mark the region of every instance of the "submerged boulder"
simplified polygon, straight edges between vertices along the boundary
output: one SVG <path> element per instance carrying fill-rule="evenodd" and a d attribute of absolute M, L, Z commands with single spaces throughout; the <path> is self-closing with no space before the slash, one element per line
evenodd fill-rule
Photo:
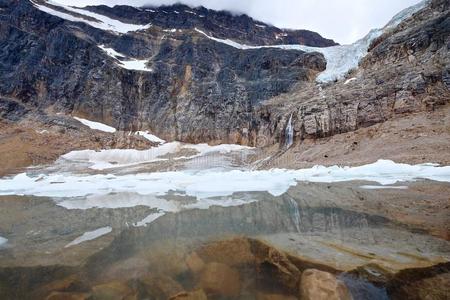
<path fill-rule="evenodd" d="M 304 271 L 301 277 L 300 288 L 300 300 L 351 300 L 352 298 L 350 293 L 345 284 L 337 280 L 337 279 L 333 274 L 313 269 L 309 269 Z"/>
<path fill-rule="evenodd" d="M 239 273 L 235 270 L 224 264 L 218 263 L 208 263 L 205 267 L 201 275 L 199 283 L 200 287 L 206 291 L 209 294 L 226 297 L 235 297 L 239 296 L 241 288 L 240 277 Z"/>

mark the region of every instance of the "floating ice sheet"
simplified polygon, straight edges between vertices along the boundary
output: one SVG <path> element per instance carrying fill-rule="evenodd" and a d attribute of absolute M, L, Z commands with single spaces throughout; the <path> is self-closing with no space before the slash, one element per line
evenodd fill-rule
<path fill-rule="evenodd" d="M 0 195 L 15 195 L 19 194 L 62 198 L 67 197 L 95 197 L 116 193 L 136 193 L 140 195 L 154 195 L 161 196 L 166 195 L 171 191 L 176 191 L 201 199 L 223 196 L 229 196 L 237 192 L 245 192 L 266 191 L 275 196 L 285 193 L 289 187 L 295 185 L 298 181 L 317 182 L 338 182 L 356 180 L 372 181 L 384 185 L 420 179 L 427 179 L 445 182 L 450 182 L 450 166 L 441 167 L 431 164 L 410 165 L 406 164 L 398 164 L 388 160 L 380 160 L 372 164 L 356 167 L 344 167 L 334 166 L 330 167 L 318 166 L 308 169 L 294 170 L 276 169 L 272 170 L 250 171 L 235 170 L 227 171 L 213 170 L 165 172 L 143 173 L 128 175 L 49 174 L 31 177 L 24 172 L 12 178 L 0 179 Z"/>

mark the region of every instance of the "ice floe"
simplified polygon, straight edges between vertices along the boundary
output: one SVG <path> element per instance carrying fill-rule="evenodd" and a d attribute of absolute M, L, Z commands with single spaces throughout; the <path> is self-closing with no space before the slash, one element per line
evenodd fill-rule
<path fill-rule="evenodd" d="M 65 246 L 65 248 L 71 247 L 87 241 L 93 240 L 99 237 L 107 234 L 111 232 L 112 232 L 112 228 L 108 226 L 107 227 L 103 227 L 95 230 L 93 231 L 86 232 L 81 236 L 77 238 Z"/>
<path fill-rule="evenodd" d="M 97 130 L 110 133 L 113 133 L 117 131 L 115 128 L 105 124 L 98 122 L 96 122 L 92 121 L 77 117 L 75 117 L 73 118 L 85 125 L 94 130 Z"/>
<path fill-rule="evenodd" d="M 139 25 L 126 23 L 110 18 L 106 16 L 83 9 L 65 5 L 52 1 L 46 1 L 44 4 L 33 1 L 31 1 L 35 7 L 42 11 L 69 21 L 76 22 L 82 22 L 98 29 L 110 31 L 118 33 L 125 33 L 147 29 L 151 26 L 150 24 L 144 25 Z M 57 10 L 53 7 L 58 7 L 64 11 Z"/>
<path fill-rule="evenodd" d="M 141 195 L 163 196 L 175 191 L 199 199 L 205 199 L 215 197 L 230 196 L 238 192 L 250 192 L 265 191 L 275 196 L 285 193 L 289 187 L 295 185 L 298 181 L 317 182 L 338 182 L 356 180 L 362 180 L 374 182 L 384 185 L 412 181 L 419 179 L 427 179 L 445 182 L 450 182 L 450 166 L 442 167 L 431 164 L 410 165 L 406 164 L 399 164 L 386 160 L 380 160 L 372 164 L 357 167 L 317 166 L 307 169 L 293 170 L 279 169 L 255 171 L 247 171 L 237 170 L 225 171 L 211 170 L 143 173 L 122 175 L 88 174 L 44 174 L 37 176 L 29 176 L 24 172 L 12 178 L 0 179 L 0 195 L 14 195 L 18 194 L 53 197 L 59 198 L 78 197 L 90 198 L 120 193 L 135 193 Z"/>

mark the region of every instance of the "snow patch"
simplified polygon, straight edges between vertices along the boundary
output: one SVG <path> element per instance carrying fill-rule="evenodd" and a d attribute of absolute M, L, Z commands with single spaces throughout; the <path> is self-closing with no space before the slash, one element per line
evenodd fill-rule
<path fill-rule="evenodd" d="M 108 48 L 103 45 L 99 45 L 98 47 L 104 51 L 109 56 L 113 58 L 118 62 L 117 65 L 125 69 L 134 70 L 151 72 L 153 71 L 152 69 L 147 67 L 147 65 L 148 59 L 140 60 L 132 58 L 130 58 L 125 55 L 118 52 L 111 48 Z"/>
<path fill-rule="evenodd" d="M 151 148 L 147 150 L 123 149 L 111 149 L 98 151 L 88 150 L 72 151 L 62 156 L 62 158 L 70 161 L 87 162 L 91 164 L 90 168 L 96 170 L 103 170 L 111 168 L 129 166 L 137 164 L 154 162 L 166 160 L 159 157 L 169 154 L 174 153 L 180 150 L 181 144 L 177 142 L 173 142 L 164 144 L 158 147 Z"/>
<path fill-rule="evenodd" d="M 96 170 L 103 170 L 113 168 L 129 166 L 146 163 L 149 163 L 168 160 L 162 156 L 176 153 L 182 150 L 193 150 L 198 153 L 187 157 L 182 157 L 178 159 L 190 159 L 215 152 L 225 154 L 236 151 L 249 150 L 254 148 L 237 145 L 225 145 L 210 146 L 207 144 L 185 144 L 178 142 L 170 142 L 146 150 L 124 149 L 113 149 L 97 151 L 91 150 L 72 151 L 62 156 L 63 159 L 80 162 L 87 162 L 91 164 L 90 168 Z"/>
<path fill-rule="evenodd" d="M 115 128 L 102 123 L 91 121 L 77 117 L 73 117 L 73 118 L 92 129 L 110 133 L 113 133 L 117 131 Z"/>
<path fill-rule="evenodd" d="M 351 82 L 356 80 L 358 78 L 352 77 L 354 78 L 351 78 L 345 81 L 344 84 L 345 85 L 349 84 Z"/>
<path fill-rule="evenodd" d="M 9 240 L 5 238 L 0 236 L 0 248 L 4 246 L 5 246 L 8 241 Z"/>
<path fill-rule="evenodd" d="M 147 131 L 137 131 L 135 134 L 139 135 L 150 141 L 155 143 L 164 144 L 166 141 L 152 134 Z"/>
<path fill-rule="evenodd" d="M 151 26 L 150 24 L 146 25 L 139 25 L 126 23 L 110 18 L 106 16 L 88 11 L 84 9 L 68 6 L 52 1 L 46 1 L 47 4 L 58 7 L 63 8 L 65 11 L 75 13 L 82 16 L 74 15 L 54 9 L 49 6 L 44 5 L 33 1 L 31 1 L 34 6 L 40 10 L 47 13 L 61 18 L 69 21 L 76 22 L 81 22 L 102 30 L 112 31 L 121 34 L 129 32 L 142 30 L 147 29 Z"/>
<path fill-rule="evenodd" d="M 86 232 L 81 236 L 77 238 L 65 246 L 65 248 L 71 247 L 87 241 L 93 240 L 99 237 L 107 234 L 111 232 L 112 232 L 112 228 L 108 226 L 109 227 L 105 227 L 97 229 L 93 231 Z"/>

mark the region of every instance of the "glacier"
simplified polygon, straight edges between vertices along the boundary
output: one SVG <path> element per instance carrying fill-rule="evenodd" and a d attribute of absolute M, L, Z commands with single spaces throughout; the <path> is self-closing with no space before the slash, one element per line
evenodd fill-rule
<path fill-rule="evenodd" d="M 352 44 L 327 47 L 323 48 L 292 44 L 286 45 L 275 45 L 253 46 L 238 43 L 229 39 L 220 39 L 212 36 L 197 28 L 195 30 L 211 40 L 242 50 L 269 48 L 277 48 L 287 50 L 298 50 L 306 52 L 318 52 L 324 55 L 327 62 L 326 70 L 320 73 L 315 80 L 319 83 L 325 83 L 343 79 L 348 72 L 358 67 L 359 63 L 367 54 L 371 42 L 386 32 L 396 27 L 404 20 L 408 18 L 418 11 L 424 8 L 429 2 L 429 0 L 424 0 L 415 5 L 408 8 L 395 15 L 383 28 L 371 30 L 365 37 Z"/>

